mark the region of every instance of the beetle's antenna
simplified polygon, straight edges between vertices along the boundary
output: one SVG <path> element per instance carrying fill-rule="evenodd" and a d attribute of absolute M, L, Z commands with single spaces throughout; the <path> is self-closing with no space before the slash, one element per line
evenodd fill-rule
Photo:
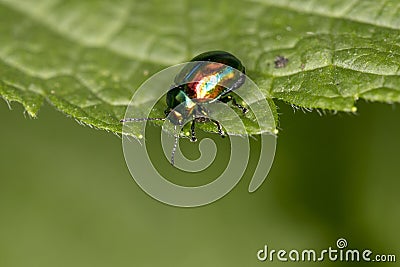
<path fill-rule="evenodd" d="M 174 145 L 172 150 L 171 159 L 171 164 L 174 165 L 174 161 L 175 153 L 177 147 L 179 136 L 179 134 L 176 134 L 177 126 L 178 125 L 174 125 L 174 130 L 175 138 Z"/>
<path fill-rule="evenodd" d="M 167 118 L 125 118 L 120 120 L 121 123 L 126 122 L 131 122 L 148 121 L 163 121 Z"/>

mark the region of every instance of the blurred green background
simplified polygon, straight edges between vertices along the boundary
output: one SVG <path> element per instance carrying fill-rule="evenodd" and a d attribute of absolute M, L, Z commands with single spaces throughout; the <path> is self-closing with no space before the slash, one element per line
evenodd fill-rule
<path fill-rule="evenodd" d="M 123 156 L 120 138 L 109 133 L 84 127 L 45 104 L 37 119 L 26 118 L 19 104 L 12 104 L 13 111 L 1 100 L 0 163 L 0 266 L 256 266 L 308 266 L 309 263 L 258 262 L 255 253 L 266 244 L 272 249 L 321 249 L 334 246 L 339 237 L 347 238 L 349 248 L 370 249 L 376 253 L 399 254 L 400 196 L 399 192 L 400 109 L 395 106 L 360 102 L 358 115 L 344 114 L 320 116 L 316 113 L 294 112 L 290 106 L 280 103 L 281 127 L 274 164 L 266 182 L 252 195 L 246 191 L 251 176 L 244 177 L 236 188 L 221 200 L 205 207 L 186 209 L 164 205 L 147 196 L 135 183 L 128 172 Z M 325 261 L 323 266 L 344 265 Z M 369 266 L 394 265 L 369 263 Z"/>

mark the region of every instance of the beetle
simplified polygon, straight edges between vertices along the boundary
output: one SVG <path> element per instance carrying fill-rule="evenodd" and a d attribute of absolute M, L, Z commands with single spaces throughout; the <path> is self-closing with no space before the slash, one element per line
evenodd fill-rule
<path fill-rule="evenodd" d="M 203 123 L 211 121 L 216 125 L 220 136 L 224 137 L 224 133 L 219 122 L 208 118 L 206 110 L 195 103 L 202 102 L 207 102 L 220 101 L 225 103 L 230 102 L 235 106 L 241 110 L 244 115 L 248 109 L 240 105 L 230 93 L 243 85 L 245 81 L 245 68 L 239 59 L 229 52 L 223 51 L 210 51 L 198 55 L 191 60 L 195 64 L 188 64 L 177 74 L 174 80 L 174 84 L 169 90 L 166 95 L 166 100 L 167 108 L 164 113 L 176 127 L 182 124 L 183 118 L 192 118 L 191 123 L 191 136 L 190 140 L 193 142 L 197 141 L 195 130 L 195 122 Z M 142 121 L 153 120 L 164 120 L 167 118 L 123 118 L 120 122 Z M 173 149 L 171 157 L 171 164 L 174 165 L 174 156 L 179 136 L 180 135 L 176 135 Z M 174 110 L 180 104 L 184 104 L 184 113 Z"/>

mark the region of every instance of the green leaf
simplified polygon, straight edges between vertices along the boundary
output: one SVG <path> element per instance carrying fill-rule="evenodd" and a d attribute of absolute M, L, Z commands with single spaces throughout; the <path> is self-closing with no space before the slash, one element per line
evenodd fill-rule
<path fill-rule="evenodd" d="M 390 103 L 400 102 L 400 1 L 380 0 L 337 0 L 317 1 L 313 0 L 191 1 L 143 1 L 121 0 L 112 2 L 106 1 L 84 1 L 42 0 L 32 1 L 0 0 L 0 95 L 7 101 L 17 101 L 24 106 L 29 115 L 35 117 L 45 99 L 58 109 L 81 123 L 117 133 L 121 132 L 120 119 L 124 117 L 125 110 L 134 91 L 151 75 L 168 66 L 190 60 L 194 56 L 202 52 L 215 49 L 230 51 L 239 57 L 245 65 L 249 75 L 258 85 L 268 98 L 276 98 L 297 106 L 342 111 L 356 112 L 355 102 L 360 99 Z M 276 68 L 274 63 L 278 55 L 288 59 L 287 65 Z M 249 132 L 253 134 L 258 132 L 249 126 Z M 162 107 L 157 114 L 162 115 Z"/>

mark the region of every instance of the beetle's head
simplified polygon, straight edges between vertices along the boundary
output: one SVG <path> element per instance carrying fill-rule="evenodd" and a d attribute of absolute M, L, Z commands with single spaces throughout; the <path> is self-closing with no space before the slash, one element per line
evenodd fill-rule
<path fill-rule="evenodd" d="M 170 89 L 167 93 L 166 99 L 167 107 L 165 111 L 165 115 L 169 117 L 169 119 L 173 124 L 178 125 L 183 123 L 189 116 L 193 116 L 193 112 L 196 106 L 196 101 L 187 96 L 187 95 L 184 91 L 183 85 L 179 85 Z"/>

